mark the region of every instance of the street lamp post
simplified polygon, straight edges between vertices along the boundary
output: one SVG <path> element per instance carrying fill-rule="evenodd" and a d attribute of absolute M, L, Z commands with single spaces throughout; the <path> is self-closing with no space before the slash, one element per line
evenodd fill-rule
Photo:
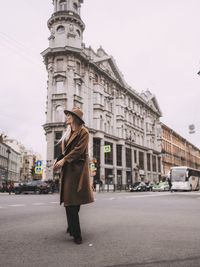
<path fill-rule="evenodd" d="M 136 141 L 132 138 L 131 134 L 127 139 L 129 143 L 130 147 L 130 166 L 131 170 L 130 177 L 130 183 L 132 186 L 133 182 L 133 166 L 132 159 L 133 161 L 132 152 L 132 143 L 133 143 Z"/>
<path fill-rule="evenodd" d="M 11 151 L 8 147 L 8 149 L 6 151 L 8 155 L 7 158 L 7 165 L 6 178 L 6 185 L 8 181 L 9 171 L 9 159 Z"/>

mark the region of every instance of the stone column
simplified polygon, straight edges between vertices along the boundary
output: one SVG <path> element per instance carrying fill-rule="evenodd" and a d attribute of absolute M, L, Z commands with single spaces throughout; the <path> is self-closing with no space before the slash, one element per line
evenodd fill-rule
<path fill-rule="evenodd" d="M 122 184 L 125 188 L 126 182 L 126 162 L 125 147 L 125 142 L 122 146 Z"/>
<path fill-rule="evenodd" d="M 116 144 L 117 143 L 113 142 L 113 176 L 114 174 L 113 182 L 116 186 L 117 182 L 117 170 L 116 165 L 117 165 L 116 150 Z"/>

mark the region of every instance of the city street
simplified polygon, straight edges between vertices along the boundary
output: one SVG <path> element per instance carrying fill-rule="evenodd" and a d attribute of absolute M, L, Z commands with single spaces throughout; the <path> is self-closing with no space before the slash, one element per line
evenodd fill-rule
<path fill-rule="evenodd" d="M 59 205 L 59 195 L 16 195 L 0 194 L 0 266 L 5 267 L 37 266 L 68 267 L 98 267 L 119 266 L 172 267 L 178 266 L 185 267 L 200 267 L 200 192 L 183 192 L 179 193 L 161 192 L 130 193 L 122 192 L 120 193 L 95 193 L 95 203 L 81 206 L 80 217 L 82 229 L 83 244 L 77 246 L 66 232 L 66 220 L 64 208 Z"/>

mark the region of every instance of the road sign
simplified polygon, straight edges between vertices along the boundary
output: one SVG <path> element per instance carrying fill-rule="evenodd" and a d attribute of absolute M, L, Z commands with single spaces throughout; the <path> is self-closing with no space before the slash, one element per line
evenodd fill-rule
<path fill-rule="evenodd" d="M 108 153 L 111 152 L 111 146 L 109 145 L 105 145 L 104 148 L 104 153 Z"/>
<path fill-rule="evenodd" d="M 36 166 L 35 169 L 35 174 L 42 174 L 42 170 L 43 170 L 42 166 Z"/>
<path fill-rule="evenodd" d="M 192 124 L 190 125 L 189 126 L 189 133 L 191 134 L 195 133 L 195 126 L 196 125 Z"/>
<path fill-rule="evenodd" d="M 36 162 L 36 166 L 39 166 L 37 167 L 42 166 L 42 161 L 41 160 L 37 160 Z"/>

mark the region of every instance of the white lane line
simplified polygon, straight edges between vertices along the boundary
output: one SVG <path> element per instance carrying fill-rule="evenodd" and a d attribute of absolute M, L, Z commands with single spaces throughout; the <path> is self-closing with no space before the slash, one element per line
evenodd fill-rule
<path fill-rule="evenodd" d="M 59 204 L 59 202 L 49 202 L 52 204 Z"/>
<path fill-rule="evenodd" d="M 46 203 L 32 203 L 32 205 L 44 205 Z"/>
<path fill-rule="evenodd" d="M 128 199 L 129 198 L 144 198 L 147 197 L 145 198 L 152 197 L 156 197 L 169 195 L 172 193 L 163 193 L 165 194 L 162 193 L 160 194 L 156 194 L 148 195 L 144 195 L 130 196 L 124 197 Z"/>
<path fill-rule="evenodd" d="M 0 206 L 0 210 L 1 209 L 4 207 Z"/>
<path fill-rule="evenodd" d="M 119 196 L 108 198 L 104 198 L 101 200 L 115 200 L 126 199 L 141 198 L 156 197 L 162 196 L 171 195 L 171 193 L 155 193 L 157 194 L 147 195 L 130 195 L 132 196 L 128 195 L 130 196 L 118 197 Z"/>
<path fill-rule="evenodd" d="M 7 206 L 11 207 L 18 207 L 27 206 L 24 204 L 14 204 L 10 205 Z"/>

